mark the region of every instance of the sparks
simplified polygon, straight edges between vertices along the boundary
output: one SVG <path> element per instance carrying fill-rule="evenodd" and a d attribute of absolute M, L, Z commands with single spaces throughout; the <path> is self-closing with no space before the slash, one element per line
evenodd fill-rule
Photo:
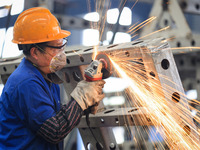
<path fill-rule="evenodd" d="M 153 32 L 149 34 L 139 38 L 138 39 L 146 38 L 144 37 L 150 36 L 156 33 L 166 30 L 170 28 L 170 26 L 166 26 L 168 27 L 165 27 L 159 30 Z"/>
<path fill-rule="evenodd" d="M 117 56 L 114 57 L 110 56 L 110 59 L 116 71 L 117 75 L 125 80 L 129 83 L 129 87 L 125 90 L 127 97 L 129 97 L 131 107 L 144 107 L 146 112 L 143 113 L 148 115 L 151 120 L 156 128 L 157 128 L 156 132 L 160 133 L 164 137 L 164 141 L 170 149 L 177 149 L 177 147 L 180 149 L 200 149 L 200 146 L 196 137 L 199 133 L 194 127 L 190 125 L 191 121 L 190 119 L 191 113 L 187 106 L 186 108 L 187 104 L 179 105 L 179 103 L 176 107 L 172 104 L 166 104 L 166 99 L 172 99 L 171 92 L 176 90 L 171 87 L 166 85 L 165 89 L 160 85 L 160 81 L 155 78 L 152 82 L 152 75 L 147 74 L 146 72 L 151 72 L 144 65 L 141 61 L 141 58 L 136 59 L 134 58 L 120 58 L 120 51 Z M 104 0 L 99 2 L 97 7 L 96 5 L 96 10 L 99 14 L 101 18 L 99 22 L 92 26 L 93 29 L 97 29 L 100 33 L 99 40 L 100 42 L 103 35 L 106 19 L 106 13 L 103 11 L 107 11 L 111 5 L 110 0 L 108 6 L 107 4 L 105 8 L 101 7 L 107 2 Z M 146 20 L 141 23 L 137 23 L 130 27 L 128 33 L 133 37 L 137 36 L 136 32 L 156 19 L 156 17 L 152 16 Z M 147 37 L 170 28 L 169 26 L 161 29 L 139 38 L 140 39 Z M 181 126 L 180 121 L 175 116 L 180 114 L 178 113 L 183 114 L 182 118 L 186 126 Z M 98 45 L 95 45 L 92 58 L 94 61 L 98 53 Z M 177 49 L 200 49 L 200 47 L 181 47 L 177 48 L 171 48 L 172 50 Z M 167 77 L 162 75 L 158 75 L 171 84 L 175 84 Z M 123 8 L 127 0 L 121 1 L 119 11 Z M 195 120 L 200 124 L 200 118 L 197 116 L 195 116 Z M 173 99 L 178 101 L 178 96 L 174 95 Z M 184 93 L 180 93 L 180 97 L 186 97 Z M 141 117 L 141 121 L 145 121 L 146 116 Z M 198 101 L 194 100 L 193 101 L 196 105 L 200 104 Z M 172 37 L 162 42 L 168 41 L 173 39 L 175 37 Z M 139 141 L 134 137 L 135 143 L 139 144 Z M 88 6 L 91 11 L 90 4 L 90 0 L 88 0 Z M 164 143 L 159 142 L 159 143 L 164 149 Z M 192 109 L 199 113 L 199 111 L 189 106 Z M 128 133 L 134 135 L 133 130 Z M 138 0 L 136 1 L 131 9 L 134 7 Z M 162 94 L 164 90 L 167 95 Z M 155 144 L 153 140 L 152 143 Z M 157 138 L 155 134 L 155 138 Z"/>
<path fill-rule="evenodd" d="M 131 6 L 131 11 L 133 9 L 136 4 L 137 4 L 138 0 L 136 0 L 132 7 Z"/>
<path fill-rule="evenodd" d="M 139 24 L 135 26 L 136 25 L 131 26 L 128 32 L 128 33 L 133 34 L 134 33 L 145 26 L 150 23 L 157 18 L 153 16 L 151 17 Z"/>
<path fill-rule="evenodd" d="M 170 48 L 173 50 L 177 50 L 190 49 L 200 49 L 200 47 L 176 47 L 174 48 Z"/>
<path fill-rule="evenodd" d="M 92 57 L 92 60 L 95 60 L 98 53 L 98 45 L 94 46 L 93 50 L 94 49 Z"/>
<path fill-rule="evenodd" d="M 137 107 L 145 107 L 145 110 L 153 123 L 157 128 L 157 132 L 164 134 L 165 138 L 165 142 L 168 146 L 168 147 L 176 149 L 178 144 L 178 148 L 185 149 L 199 149 L 199 144 L 195 138 L 196 133 L 199 137 L 199 134 L 197 130 L 189 124 L 190 120 L 191 112 L 186 106 L 186 104 L 181 105 L 181 104 L 174 106 L 173 103 L 169 104 L 166 104 L 166 99 L 171 99 L 171 94 L 174 89 L 169 86 L 162 87 L 160 84 L 160 81 L 155 78 L 151 81 L 152 76 L 145 73 L 150 71 L 148 70 L 144 71 L 144 64 L 141 63 L 140 59 L 136 60 L 133 58 L 118 58 L 110 56 L 111 61 L 119 77 L 124 79 L 129 83 L 129 87 L 126 91 L 126 94 L 129 95 L 131 102 Z M 177 119 L 176 115 L 183 114 L 185 115 L 181 116 L 184 121 L 186 125 L 182 127 L 179 120 Z M 172 84 L 176 84 L 169 80 L 166 76 L 160 76 Z M 163 94 L 162 90 L 168 93 L 167 97 Z M 180 93 L 181 97 L 186 97 L 184 93 Z M 178 96 L 174 96 L 174 100 L 178 100 Z M 162 128 L 162 133 L 159 128 Z M 140 118 L 144 121 L 146 119 Z M 147 116 L 142 116 L 145 118 Z M 162 143 L 159 144 L 163 145 Z M 196 119 L 199 120 L 199 118 Z"/>

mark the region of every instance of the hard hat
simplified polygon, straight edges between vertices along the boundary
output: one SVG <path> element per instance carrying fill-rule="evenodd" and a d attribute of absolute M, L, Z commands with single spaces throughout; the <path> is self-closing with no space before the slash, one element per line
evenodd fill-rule
<path fill-rule="evenodd" d="M 51 13 L 48 9 L 40 7 L 34 7 L 36 8 L 31 8 L 26 10 L 19 15 L 14 25 L 13 34 L 13 38 L 12 42 L 19 44 L 29 44 L 45 42 L 55 40 L 64 38 L 70 35 L 71 34 L 69 31 L 61 30 L 60 25 L 58 21 L 55 16 L 51 14 Z"/>

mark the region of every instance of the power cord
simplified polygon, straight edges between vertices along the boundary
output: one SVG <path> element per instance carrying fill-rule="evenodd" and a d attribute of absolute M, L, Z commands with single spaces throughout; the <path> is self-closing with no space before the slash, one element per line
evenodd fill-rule
<path fill-rule="evenodd" d="M 90 107 L 84 111 L 84 112 L 86 116 L 86 122 L 89 129 L 92 135 L 96 142 L 96 146 L 97 150 L 103 150 L 104 147 L 103 146 L 97 139 L 92 130 L 90 126 L 89 115 L 89 114 L 91 111 L 92 106 Z"/>

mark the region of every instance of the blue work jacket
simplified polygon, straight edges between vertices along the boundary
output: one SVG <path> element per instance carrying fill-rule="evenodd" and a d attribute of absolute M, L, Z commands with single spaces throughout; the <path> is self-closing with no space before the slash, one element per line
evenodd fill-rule
<path fill-rule="evenodd" d="M 36 133 L 43 123 L 45 121 L 55 115 L 60 109 L 60 95 L 59 86 L 55 84 L 46 82 L 42 75 L 36 67 L 29 61 L 24 58 L 20 64 L 15 71 L 11 74 L 6 83 L 3 90 L 2 94 L 0 98 L 0 150 L 14 149 L 33 150 L 56 150 L 57 146 L 46 141 L 41 137 L 39 137 Z"/>

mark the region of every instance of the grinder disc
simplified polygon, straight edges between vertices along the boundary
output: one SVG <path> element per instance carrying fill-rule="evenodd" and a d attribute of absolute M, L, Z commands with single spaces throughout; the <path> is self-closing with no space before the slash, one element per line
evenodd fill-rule
<path fill-rule="evenodd" d="M 105 79 L 111 76 L 112 72 L 112 64 L 108 56 L 104 53 L 100 53 L 96 56 L 96 60 L 100 60 L 98 61 L 102 62 L 103 66 L 102 71 L 103 74 L 102 79 Z"/>

